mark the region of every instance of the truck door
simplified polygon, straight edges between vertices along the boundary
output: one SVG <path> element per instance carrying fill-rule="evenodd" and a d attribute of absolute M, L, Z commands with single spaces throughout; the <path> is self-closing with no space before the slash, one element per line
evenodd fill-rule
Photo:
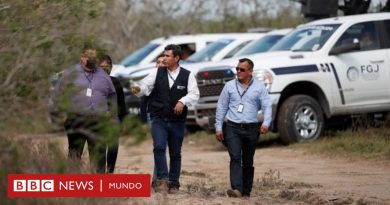
<path fill-rule="evenodd" d="M 334 46 L 341 46 L 344 44 L 352 45 L 352 41 L 357 45 L 355 49 L 351 51 L 340 54 L 330 56 L 330 63 L 334 76 L 332 93 L 333 99 L 337 107 L 349 108 L 358 111 L 358 108 L 367 109 L 373 108 L 389 99 L 389 74 L 389 65 L 388 51 L 381 46 L 381 36 L 378 31 L 379 26 L 381 22 L 375 22 L 366 22 L 353 25 L 344 32 Z M 358 46 L 358 41 L 361 46 Z"/>

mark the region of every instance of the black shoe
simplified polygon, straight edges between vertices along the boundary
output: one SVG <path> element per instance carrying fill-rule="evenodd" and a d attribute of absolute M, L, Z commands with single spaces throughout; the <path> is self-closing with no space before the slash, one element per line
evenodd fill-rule
<path fill-rule="evenodd" d="M 230 197 L 238 198 L 242 197 L 242 195 L 240 191 L 236 189 L 232 190 L 233 189 L 229 189 L 228 191 L 227 189 L 227 195 Z"/>
<path fill-rule="evenodd" d="M 179 192 L 179 188 L 175 187 L 171 187 L 171 189 L 170 187 L 168 193 L 171 194 L 177 194 Z"/>
<path fill-rule="evenodd" d="M 250 194 L 244 193 L 242 195 L 243 198 L 250 198 Z"/>

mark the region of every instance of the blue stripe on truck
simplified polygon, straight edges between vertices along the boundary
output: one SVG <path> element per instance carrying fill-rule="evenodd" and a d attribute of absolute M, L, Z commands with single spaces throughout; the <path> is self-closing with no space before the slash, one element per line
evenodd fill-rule
<path fill-rule="evenodd" d="M 313 64 L 311 65 L 303 65 L 299 66 L 283 67 L 274 68 L 270 69 L 277 75 L 291 74 L 298 73 L 317 72 L 319 72 L 317 65 Z"/>

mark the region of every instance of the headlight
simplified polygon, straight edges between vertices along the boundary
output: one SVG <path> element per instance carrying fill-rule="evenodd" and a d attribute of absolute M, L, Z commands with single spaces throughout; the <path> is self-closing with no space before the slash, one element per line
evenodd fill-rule
<path fill-rule="evenodd" d="M 253 76 L 259 80 L 263 82 L 264 82 L 265 85 L 267 90 L 270 91 L 272 83 L 273 83 L 273 75 L 269 71 L 261 69 L 262 70 L 254 70 L 253 72 Z"/>

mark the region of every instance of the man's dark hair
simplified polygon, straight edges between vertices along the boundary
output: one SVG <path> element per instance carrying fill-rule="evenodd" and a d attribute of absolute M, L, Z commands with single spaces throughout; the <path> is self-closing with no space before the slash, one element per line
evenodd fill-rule
<path fill-rule="evenodd" d="M 156 61 L 158 58 L 164 57 L 164 53 L 162 53 L 156 57 Z"/>
<path fill-rule="evenodd" d="M 177 45 L 173 44 L 171 44 L 167 45 L 164 49 L 165 51 L 172 50 L 173 55 L 174 57 L 179 56 L 180 58 L 181 54 L 181 47 Z"/>
<path fill-rule="evenodd" d="M 249 69 L 251 69 L 252 70 L 254 66 L 254 65 L 253 61 L 247 58 L 243 58 L 238 60 L 240 61 L 238 62 L 242 63 L 247 62 L 249 65 Z"/>
<path fill-rule="evenodd" d="M 99 57 L 99 59 L 100 62 L 106 61 L 108 64 L 112 65 L 112 60 L 110 56 L 106 54 L 105 54 Z"/>

